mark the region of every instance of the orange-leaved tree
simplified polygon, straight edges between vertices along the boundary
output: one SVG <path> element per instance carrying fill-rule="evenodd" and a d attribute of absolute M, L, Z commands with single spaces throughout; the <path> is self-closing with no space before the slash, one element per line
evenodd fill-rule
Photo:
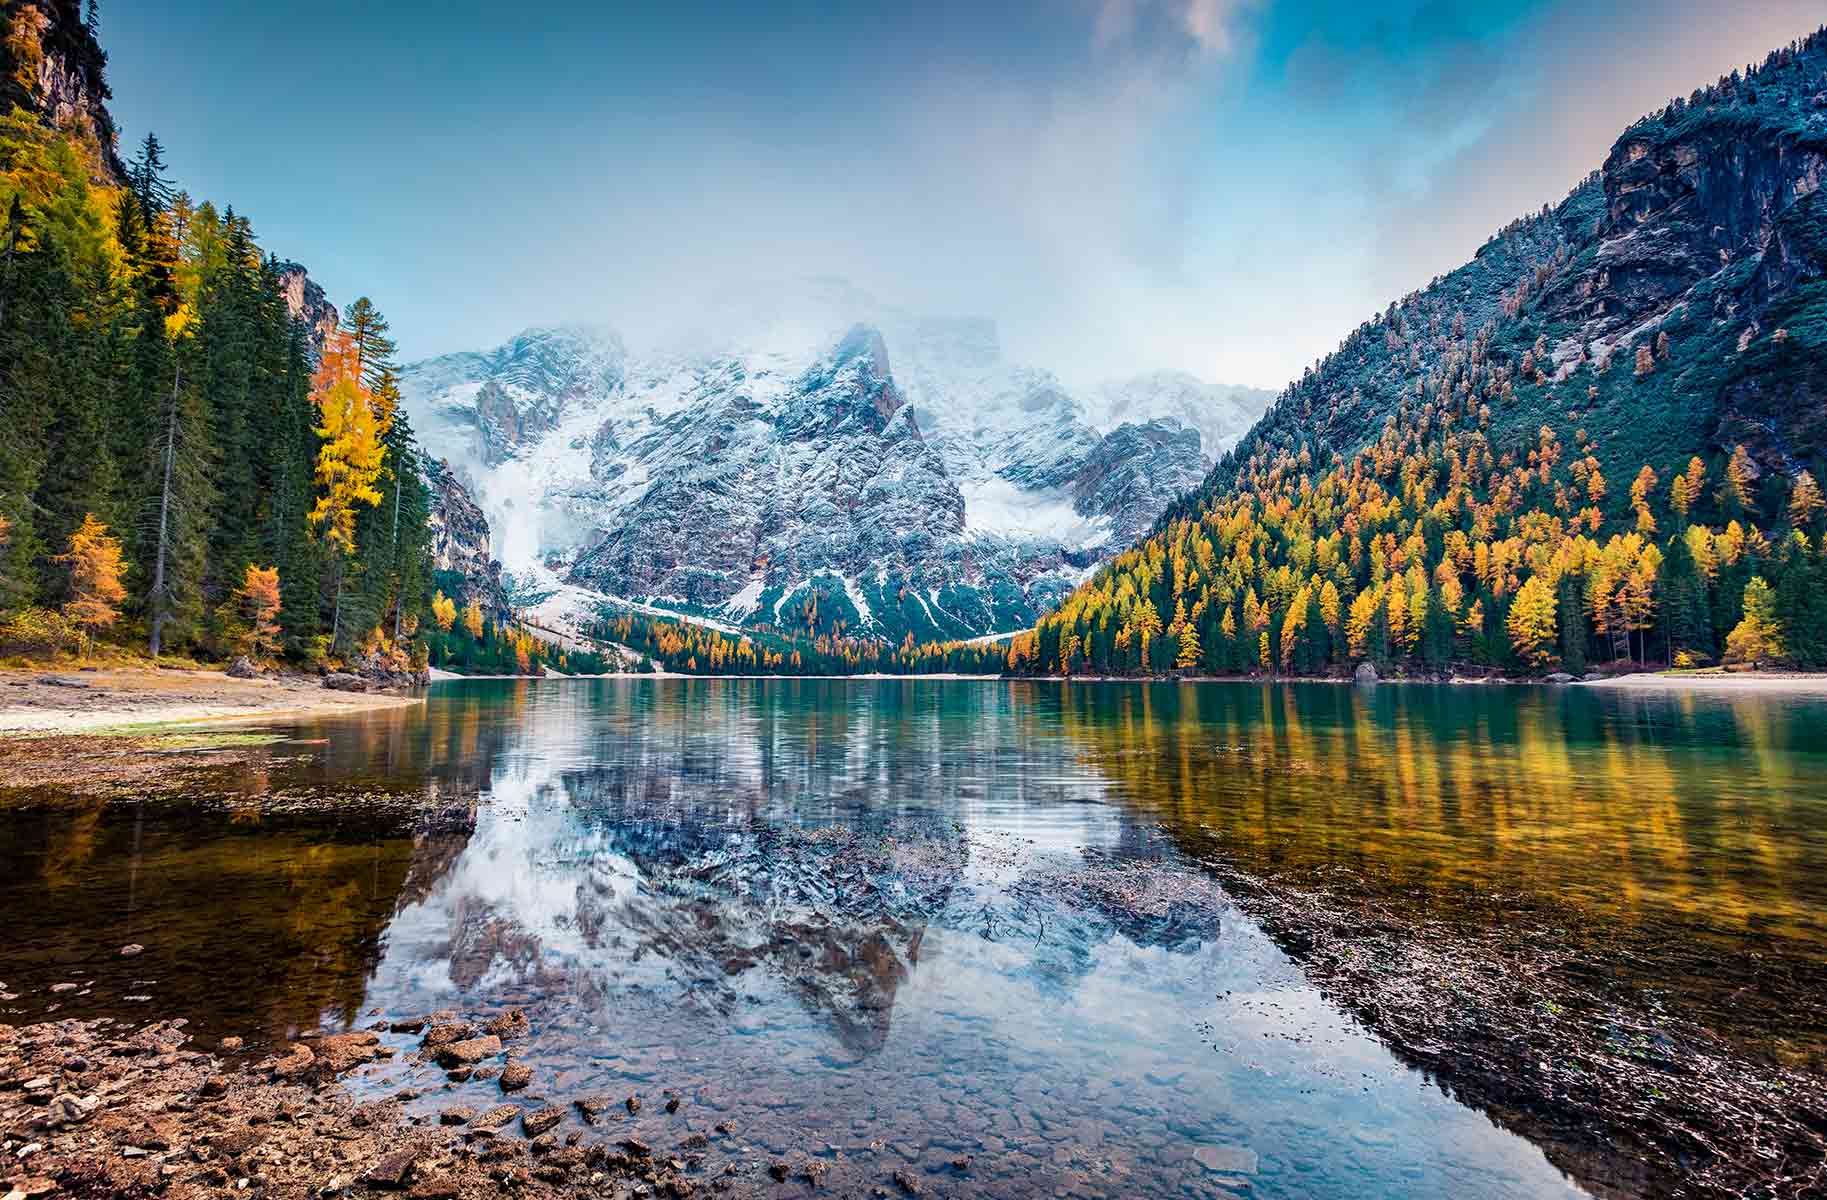
<path fill-rule="evenodd" d="M 108 527 L 92 514 L 86 514 L 80 527 L 71 534 L 68 551 L 55 557 L 55 561 L 69 565 L 71 572 L 70 598 L 61 609 L 65 618 L 85 631 L 86 637 L 92 637 L 96 630 L 113 624 L 118 618 L 118 605 L 126 599 L 126 591 L 121 581 L 124 568 L 120 541 L 108 533 Z"/>
<path fill-rule="evenodd" d="M 278 567 L 261 568 L 249 563 L 246 568 L 242 585 L 235 593 L 235 598 L 248 624 L 247 632 L 240 637 L 244 652 L 255 658 L 276 656 L 280 648 L 282 631 L 278 619 L 282 604 Z"/>

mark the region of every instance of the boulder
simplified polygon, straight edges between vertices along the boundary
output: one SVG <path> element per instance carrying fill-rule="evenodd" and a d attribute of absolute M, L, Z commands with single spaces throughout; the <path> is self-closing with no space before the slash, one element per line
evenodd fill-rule
<path fill-rule="evenodd" d="M 1369 661 L 1359 662 L 1354 673 L 1354 682 L 1361 683 L 1375 683 L 1379 681 L 1379 674 L 1376 667 Z"/>
<path fill-rule="evenodd" d="M 501 1053 L 502 1044 L 499 1038 L 493 1035 L 487 1035 L 446 1044 L 436 1053 L 439 1064 L 447 1068 L 470 1066 Z"/>
<path fill-rule="evenodd" d="M 1549 674 L 1545 677 L 1546 681 L 1551 684 L 1568 684 L 1575 681 L 1574 676 L 1565 672 L 1554 672 Z"/>
<path fill-rule="evenodd" d="M 379 1053 L 378 1034 L 366 1031 L 328 1035 L 314 1042 L 318 1070 L 331 1076 L 340 1075 L 376 1057 Z"/>
<path fill-rule="evenodd" d="M 243 655 L 237 657 L 226 670 L 226 674 L 230 677 L 240 679 L 251 679 L 258 678 L 260 674 L 259 669 L 248 656 Z"/>
<path fill-rule="evenodd" d="M 332 672 L 323 677 L 323 686 L 328 689 L 349 692 L 365 692 L 369 689 L 367 681 L 356 675 L 344 672 Z"/>
<path fill-rule="evenodd" d="M 103 1105 L 98 1096 L 61 1094 L 52 1099 L 45 1112 L 39 1119 L 38 1125 L 51 1128 L 80 1124 L 90 1119 Z"/>

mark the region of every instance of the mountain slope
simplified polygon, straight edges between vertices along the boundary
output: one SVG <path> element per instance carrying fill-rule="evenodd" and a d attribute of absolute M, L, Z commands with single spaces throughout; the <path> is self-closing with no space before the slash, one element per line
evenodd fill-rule
<path fill-rule="evenodd" d="M 1050 373 L 1006 362 L 990 322 L 918 320 L 887 312 L 883 321 L 820 338 L 774 328 L 704 348 L 631 355 L 613 333 L 580 329 L 528 330 L 492 352 L 448 355 L 406 368 L 401 382 L 410 412 L 427 445 L 469 479 L 509 571 L 575 618 L 606 596 L 669 609 L 727 626 L 915 641 L 968 637 L 1024 627 L 1085 576 L 1100 558 L 1139 536 L 1174 497 L 1196 484 L 1216 453 L 1241 431 L 1252 392 L 1228 388 L 1236 403 L 1205 422 L 1222 440 L 1214 448 L 1175 418 L 1205 386 L 1184 376 L 1148 378 L 1113 388 L 1128 420 L 1100 426 Z"/>
<path fill-rule="evenodd" d="M 1743 614 L 1745 587 L 1758 571 L 1784 581 L 1812 578 L 1820 542 L 1789 545 L 1785 530 L 1815 528 L 1810 497 L 1827 451 L 1827 324 L 1827 37 L 1817 34 L 1630 127 L 1598 170 L 1557 206 L 1511 224 L 1462 267 L 1368 320 L 1290 387 L 1194 492 L 1168 508 L 1148 540 L 1085 586 L 1018 648 L 1030 667 L 1159 671 L 1184 659 L 1206 669 L 1327 669 L 1365 655 L 1401 662 L 1468 660 L 1511 666 L 1584 658 L 1586 641 L 1606 643 L 1598 658 L 1640 655 L 1653 628 L 1660 648 L 1716 654 Z M 1525 650 L 1516 628 L 1545 625 L 1553 645 Z M 1529 621 L 1510 622 L 1514 602 L 1533 577 Z M 1789 581 L 1784 603 L 1796 611 L 1807 586 Z M 1360 604 L 1365 628 L 1352 631 L 1352 604 Z"/>

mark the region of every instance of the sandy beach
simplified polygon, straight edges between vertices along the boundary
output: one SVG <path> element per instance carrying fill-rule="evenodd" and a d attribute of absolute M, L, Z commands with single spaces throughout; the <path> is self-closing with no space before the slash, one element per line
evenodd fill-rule
<path fill-rule="evenodd" d="M 219 671 L 134 668 L 72 669 L 41 668 L 0 672 L 0 733 L 64 734 L 154 722 L 229 720 L 286 715 L 311 715 L 379 709 L 421 703 L 418 697 L 397 694 L 337 692 L 324 688 L 315 676 L 300 675 L 248 680 L 231 678 Z"/>
<path fill-rule="evenodd" d="M 1746 672 L 1742 673 L 1642 673 L 1616 676 L 1577 686 L 1649 692 L 1683 692 L 1717 694 L 1818 696 L 1827 698 L 1827 674 L 1811 674 L 1788 672 Z"/>

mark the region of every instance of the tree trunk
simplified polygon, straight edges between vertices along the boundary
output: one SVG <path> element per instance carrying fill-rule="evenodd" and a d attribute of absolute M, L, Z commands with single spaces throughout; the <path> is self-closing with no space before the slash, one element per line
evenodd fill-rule
<path fill-rule="evenodd" d="M 336 578 L 333 605 L 333 619 L 330 643 L 330 647 L 333 652 L 338 642 L 340 624 L 340 603 L 343 587 L 345 570 L 342 557 L 339 553 L 337 565 Z"/>
<path fill-rule="evenodd" d="M 152 606 L 150 625 L 149 653 L 155 661 L 161 653 L 161 633 L 165 615 L 164 609 L 172 487 L 175 467 L 175 439 L 178 409 L 178 395 L 181 384 L 181 365 L 174 367 L 174 382 L 167 418 L 167 434 L 163 457 L 161 494 L 153 580 L 150 597 Z"/>
<path fill-rule="evenodd" d="M 390 535 L 390 548 L 394 558 L 394 567 L 396 579 L 396 589 L 393 639 L 396 644 L 400 641 L 403 610 L 403 579 L 400 572 L 397 550 L 397 535 L 403 478 L 400 464 L 396 462 L 395 467 L 396 483 L 395 500 L 392 517 L 392 527 Z"/>

